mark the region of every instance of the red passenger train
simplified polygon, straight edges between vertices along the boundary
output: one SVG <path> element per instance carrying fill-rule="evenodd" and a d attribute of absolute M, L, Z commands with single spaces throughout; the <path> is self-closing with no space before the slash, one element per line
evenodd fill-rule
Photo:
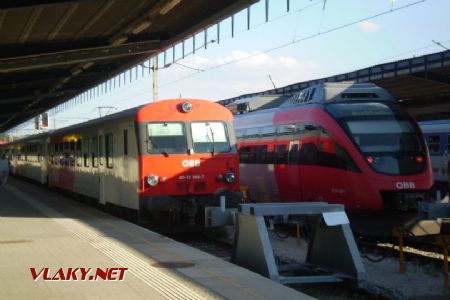
<path fill-rule="evenodd" d="M 240 169 L 243 184 L 248 185 L 251 200 L 268 202 L 279 201 L 321 201 L 344 204 L 351 218 L 353 228 L 374 225 L 380 227 L 387 224 L 386 230 L 390 230 L 392 226 L 399 225 L 417 214 L 417 201 L 426 199 L 433 182 L 429 156 L 421 131 L 416 123 L 396 102 L 386 91 L 372 84 L 325 83 L 305 89 L 289 98 L 280 107 L 247 113 L 245 110 L 235 117 L 235 126 L 240 158 Z M 249 107 L 242 103 L 236 106 Z"/>
<path fill-rule="evenodd" d="M 11 161 L 12 172 L 35 180 L 41 183 L 73 192 L 96 200 L 101 205 L 117 207 L 145 219 L 149 212 L 169 212 L 174 215 L 184 216 L 191 221 L 203 206 L 218 206 L 220 197 L 224 195 L 228 206 L 234 204 L 240 199 L 238 158 L 233 129 L 233 117 L 229 110 L 218 104 L 205 100 L 177 99 L 157 102 L 51 132 L 26 138 L 0 147 L 0 152 L 5 153 Z"/>

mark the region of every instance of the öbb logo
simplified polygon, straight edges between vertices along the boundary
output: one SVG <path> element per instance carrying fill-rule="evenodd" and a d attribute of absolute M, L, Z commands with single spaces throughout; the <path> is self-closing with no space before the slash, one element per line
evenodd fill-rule
<path fill-rule="evenodd" d="M 396 185 L 396 188 L 400 190 L 407 189 L 415 189 L 416 187 L 415 188 L 415 183 L 413 182 L 396 182 L 395 187 Z"/>
<path fill-rule="evenodd" d="M 196 160 L 192 159 L 188 160 L 189 159 L 186 159 L 182 161 L 182 166 L 186 168 L 189 167 L 200 167 L 200 160 L 198 159 L 194 159 Z"/>

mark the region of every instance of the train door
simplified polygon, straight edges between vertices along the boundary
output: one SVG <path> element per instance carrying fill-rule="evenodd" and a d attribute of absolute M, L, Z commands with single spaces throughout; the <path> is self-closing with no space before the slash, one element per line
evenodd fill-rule
<path fill-rule="evenodd" d="M 300 174 L 299 161 L 299 156 L 300 142 L 297 140 L 291 140 L 289 143 L 287 162 L 287 172 L 288 176 L 287 181 L 288 189 L 291 194 L 291 198 L 297 200 L 295 201 L 300 201 L 302 198 L 302 190 Z"/>
<path fill-rule="evenodd" d="M 91 171 L 91 175 L 94 179 L 94 183 L 99 177 L 99 170 L 98 145 L 99 147 L 98 135 L 95 135 L 90 138 L 90 149 Z M 92 188 L 93 188 L 91 192 L 94 198 L 100 198 L 100 189 L 99 185 L 93 185 Z"/>
<path fill-rule="evenodd" d="M 278 135 L 274 150 L 275 173 L 278 185 L 280 200 L 285 201 L 302 201 L 302 196 L 299 166 L 299 156 L 298 151 L 300 143 L 297 137 L 296 129 L 296 125 L 282 125 L 278 127 Z"/>
<path fill-rule="evenodd" d="M 105 140 L 103 131 L 99 131 L 98 140 L 98 172 L 99 194 L 99 203 L 104 205 L 105 203 L 106 205 L 106 177 L 105 179 L 106 173 L 105 152 Z"/>

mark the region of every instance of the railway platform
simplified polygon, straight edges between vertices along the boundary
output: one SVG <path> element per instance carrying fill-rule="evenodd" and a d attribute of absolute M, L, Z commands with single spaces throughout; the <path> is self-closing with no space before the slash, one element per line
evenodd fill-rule
<path fill-rule="evenodd" d="M 240 267 L 151 231 L 102 212 L 96 209 L 29 183 L 11 177 L 7 185 L 0 187 L 0 299 L 91 299 L 260 299 L 313 299 L 313 298 Z"/>

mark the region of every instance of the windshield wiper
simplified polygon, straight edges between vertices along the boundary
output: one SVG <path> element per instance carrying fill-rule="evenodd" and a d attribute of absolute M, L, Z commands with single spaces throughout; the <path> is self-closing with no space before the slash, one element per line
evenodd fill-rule
<path fill-rule="evenodd" d="M 211 149 L 212 147 L 211 152 L 212 156 L 214 156 L 215 150 L 215 146 L 214 133 L 210 125 L 211 124 L 206 125 L 209 127 L 210 135 L 211 133 L 211 139 L 207 133 L 207 139 L 210 141 L 211 145 Z"/>

